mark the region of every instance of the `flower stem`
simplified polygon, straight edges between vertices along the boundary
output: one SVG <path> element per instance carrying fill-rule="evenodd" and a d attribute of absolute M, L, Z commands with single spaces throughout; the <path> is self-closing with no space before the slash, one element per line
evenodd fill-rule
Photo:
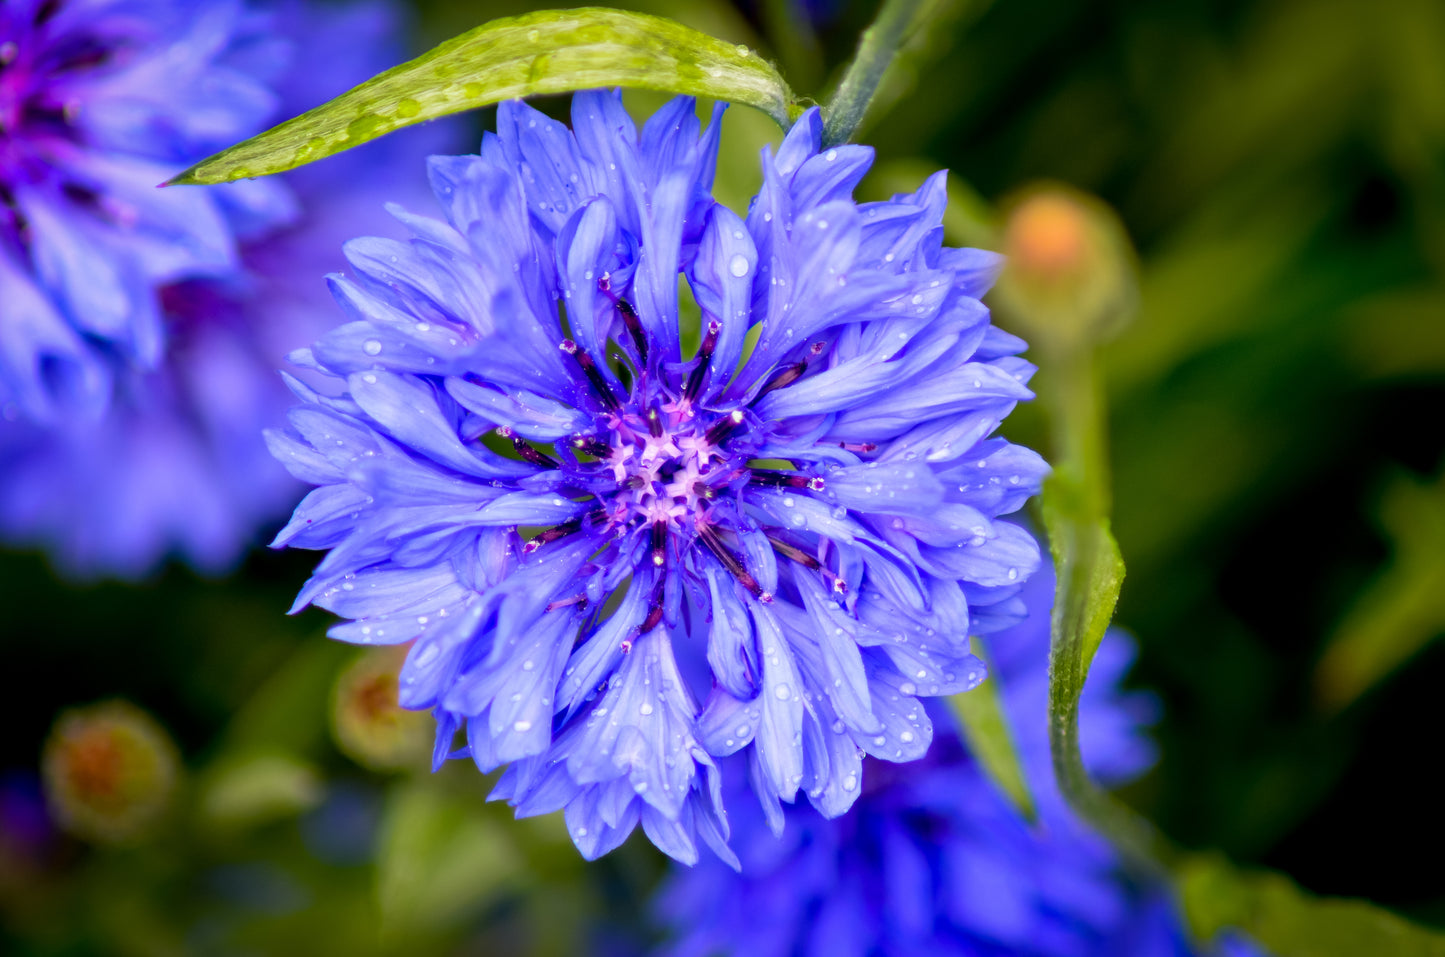
<path fill-rule="evenodd" d="M 1079 702 L 1092 658 L 1112 617 L 1125 569 L 1109 527 L 1109 491 L 1104 404 L 1091 346 L 1055 351 L 1047 368 L 1046 394 L 1055 434 L 1056 470 L 1046 486 L 1043 510 L 1059 581 L 1053 613 L 1049 673 L 1049 726 L 1052 763 L 1059 789 L 1073 809 L 1138 867 L 1155 872 L 1168 867 L 1178 854 L 1149 822 L 1094 784 L 1083 763 L 1079 740 Z"/>
<path fill-rule="evenodd" d="M 823 109 L 824 125 L 823 146 L 828 147 L 846 142 L 861 122 L 887 69 L 905 38 L 917 12 L 926 0 L 884 0 L 877 17 L 861 36 L 858 49 L 837 89 Z"/>

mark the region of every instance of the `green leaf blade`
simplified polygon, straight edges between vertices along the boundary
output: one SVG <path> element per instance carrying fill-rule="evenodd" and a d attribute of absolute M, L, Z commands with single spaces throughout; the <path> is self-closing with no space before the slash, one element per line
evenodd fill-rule
<path fill-rule="evenodd" d="M 327 103 L 204 160 L 170 180 L 166 185 L 212 184 L 282 172 L 329 156 L 406 126 L 523 96 L 619 86 L 710 97 L 761 109 L 786 129 L 795 102 L 783 78 L 759 54 L 660 17 L 604 8 L 580 8 L 575 10 L 543 11 L 491 21 L 367 81 Z"/>
<path fill-rule="evenodd" d="M 1020 760 L 996 680 L 986 680 L 982 685 L 969 691 L 949 696 L 948 702 L 969 750 L 989 778 L 1027 822 L 1034 823 L 1037 817 L 1036 807 Z M 980 639 L 974 636 L 970 641 L 972 652 L 989 663 L 986 651 Z"/>
<path fill-rule="evenodd" d="M 1268 871 L 1236 868 L 1218 854 L 1190 855 L 1177 870 L 1179 893 L 1188 924 L 1197 940 L 1208 942 L 1227 927 L 1239 928 L 1270 952 L 1285 957 L 1353 957 L 1364 954 L 1387 954 L 1399 957 L 1445 957 L 1445 935 L 1411 923 L 1387 911 L 1357 899 L 1314 897 L 1283 875 Z"/>

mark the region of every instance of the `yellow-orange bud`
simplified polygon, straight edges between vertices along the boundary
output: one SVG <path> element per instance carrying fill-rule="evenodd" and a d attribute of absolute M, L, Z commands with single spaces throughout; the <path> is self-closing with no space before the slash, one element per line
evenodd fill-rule
<path fill-rule="evenodd" d="M 180 763 L 176 747 L 165 730 L 148 714 L 127 702 L 116 700 L 62 713 L 45 745 L 42 759 L 46 798 L 57 821 L 69 832 L 97 843 L 129 844 L 148 835 L 169 807 L 175 790 Z"/>
<path fill-rule="evenodd" d="M 341 751 L 363 766 L 380 771 L 423 766 L 428 756 L 431 721 L 426 714 L 407 710 L 400 706 L 398 673 L 405 657 L 403 648 L 381 648 L 366 652 L 340 674 L 333 692 L 332 727 L 335 740 Z"/>
<path fill-rule="evenodd" d="M 1116 215 L 1099 200 L 1070 188 L 1053 184 L 1032 187 L 1009 203 L 1003 241 L 1006 264 L 998 285 L 998 301 L 1007 321 L 1017 326 L 1030 340 L 1044 348 L 1072 348 L 1083 343 L 1100 341 L 1112 334 L 1131 315 L 1137 295 L 1134 256 L 1126 234 Z"/>

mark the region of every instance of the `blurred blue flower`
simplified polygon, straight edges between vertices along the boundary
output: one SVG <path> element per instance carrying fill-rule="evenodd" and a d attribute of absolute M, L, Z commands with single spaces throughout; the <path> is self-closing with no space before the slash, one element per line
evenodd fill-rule
<path fill-rule="evenodd" d="M 844 812 L 860 793 L 863 751 L 890 762 L 921 758 L 933 733 L 917 696 L 954 694 L 984 679 L 967 637 L 1009 624 L 1021 610 L 1014 596 L 1039 563 L 1033 537 L 996 517 L 1020 508 L 1047 469 L 1037 454 L 989 436 L 1016 402 L 1030 397 L 1021 341 L 992 327 L 979 297 L 995 274 L 994 254 L 941 247 L 944 173 L 913 194 L 859 206 L 850 197 L 873 155 L 860 145 L 820 151 L 820 116 L 810 110 L 763 165 L 765 183 L 744 220 L 710 198 L 721 106 L 703 130 L 690 98 L 671 101 L 638 132 L 614 93 L 585 93 L 573 99 L 573 129 L 519 103 L 504 104 L 478 155 L 432 159 L 430 173 L 447 222 L 398 213 L 415 234 L 409 242 L 359 238 L 345 247 L 356 278 L 332 277 L 335 295 L 352 319 L 293 360 L 333 379 L 329 389 L 301 386 L 290 429 L 270 435 L 276 455 L 315 489 L 276 543 L 329 551 L 295 605 L 319 604 L 351 620 L 331 632 L 347 642 L 414 643 L 400 676 L 403 706 L 436 709 L 438 763 L 464 727 L 468 753 L 485 772 L 511 762 L 494 793 L 528 816 L 563 809 L 575 843 L 589 859 L 615 848 L 639 823 L 657 846 L 680 861 L 696 861 L 698 837 L 729 860 L 717 758 L 745 750 L 753 788 L 774 825 L 800 789 L 828 817 Z M 685 276 L 702 319 L 689 319 L 678 290 Z"/>
<path fill-rule="evenodd" d="M 178 279 L 226 273 L 236 265 L 235 235 L 229 220 L 230 206 L 259 225 L 284 219 L 289 209 L 276 183 L 218 194 L 197 190 L 156 190 L 155 186 L 185 163 L 254 132 L 278 107 L 277 95 L 254 66 L 270 67 L 279 50 L 265 48 L 265 20 L 238 2 L 183 3 L 176 0 L 9 0 L 0 10 L 0 283 L 7 292 L 0 308 L 0 405 L 9 417 L 43 419 L 102 413 L 112 392 L 112 354 L 143 369 L 158 366 L 166 348 L 158 287 Z"/>
<path fill-rule="evenodd" d="M 42 546 L 72 575 L 139 577 L 173 551 L 208 573 L 230 567 L 264 524 L 279 519 L 301 494 L 296 483 L 267 455 L 259 432 L 282 421 L 291 398 L 274 370 L 286 353 L 329 328 L 335 312 L 322 277 L 341 265 L 338 244 L 358 230 L 383 228 L 382 198 L 422 194 L 426 183 L 395 175 L 450 140 L 440 127 L 376 144 L 288 176 L 211 188 L 154 188 L 184 165 L 340 91 L 401 59 L 397 8 L 382 1 L 320 8 L 291 2 L 250 6 L 224 0 L 188 4 L 169 0 L 22 0 L 0 6 L 0 289 L 0 533 L 8 542 Z"/>
<path fill-rule="evenodd" d="M 787 832 L 778 840 L 760 820 L 735 816 L 734 839 L 743 867 L 739 875 L 711 861 L 690 870 L 674 869 L 653 911 L 675 934 L 668 955 L 746 955 L 752 957 L 903 955 L 1185 955 L 1191 952 L 1169 902 L 1160 889 L 1133 886 L 1120 872 L 1113 851 L 1069 812 L 1052 781 L 1047 738 L 1048 613 L 1054 576 L 1043 571 L 1025 589 L 1033 613 L 1026 622 L 990 638 L 989 649 L 1014 740 L 1039 809 L 1039 822 L 1031 827 L 997 791 L 952 731 L 938 736 L 928 756 L 909 774 L 870 767 L 870 785 L 851 813 L 832 821 L 791 813 Z M 1154 749 L 1143 733 L 1158 711 L 1152 696 L 1118 688 L 1134 653 L 1128 637 L 1112 631 L 1101 647 L 1081 704 L 1081 733 L 1087 762 L 1099 779 L 1115 785 L 1139 774 L 1154 761 Z"/>

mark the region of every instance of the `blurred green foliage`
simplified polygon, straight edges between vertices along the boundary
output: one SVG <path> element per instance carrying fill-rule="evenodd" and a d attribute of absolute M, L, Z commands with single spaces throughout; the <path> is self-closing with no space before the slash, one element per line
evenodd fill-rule
<path fill-rule="evenodd" d="M 1157 688 L 1166 706 L 1160 767 L 1124 795 L 1179 843 L 1288 873 L 1310 892 L 1369 898 L 1436 927 L 1445 923 L 1445 841 L 1439 814 L 1437 690 L 1445 678 L 1441 473 L 1445 452 L 1445 8 L 1435 0 L 1129 0 L 936 3 L 946 25 L 919 34 L 858 135 L 879 150 L 865 194 L 912 190 L 932 168 L 952 169 L 949 238 L 964 244 L 994 244 L 993 203 L 1032 180 L 1056 179 L 1101 196 L 1117 210 L 1140 250 L 1140 314 L 1103 354 L 1111 423 L 1115 532 L 1129 568 L 1118 617 L 1141 641 L 1135 681 Z M 13 793 L 28 793 L 47 733 L 64 708 L 121 695 L 153 713 L 176 739 L 188 770 L 166 827 L 141 847 L 101 849 L 61 835 L 34 841 L 0 835 L 0 952 L 24 954 L 283 954 L 576 953 L 582 941 L 615 940 L 625 953 L 661 862 L 640 840 L 585 868 L 554 819 L 513 823 L 506 809 L 484 803 L 489 784 L 464 765 L 437 774 L 367 771 L 342 754 L 330 733 L 333 686 L 354 653 L 321 637 L 324 614 L 283 615 L 312 558 L 258 553 L 230 579 L 208 583 L 179 568 L 144 586 L 61 584 L 36 555 L 0 555 L 0 606 L 12 692 L 6 697 L 0 766 Z M 668 16 L 776 59 L 798 95 L 822 97 L 873 11 L 871 3 L 840 3 L 807 30 L 786 30 L 789 3 L 643 0 L 618 6 Z M 764 115 L 732 109 L 724 134 L 718 194 L 739 209 L 757 184 L 756 151 L 778 135 Z M 418 50 L 494 17 L 548 6 L 516 0 L 419 0 Z M 1028 408 L 1010 420 L 1011 437 L 1043 447 L 1041 411 Z"/>

